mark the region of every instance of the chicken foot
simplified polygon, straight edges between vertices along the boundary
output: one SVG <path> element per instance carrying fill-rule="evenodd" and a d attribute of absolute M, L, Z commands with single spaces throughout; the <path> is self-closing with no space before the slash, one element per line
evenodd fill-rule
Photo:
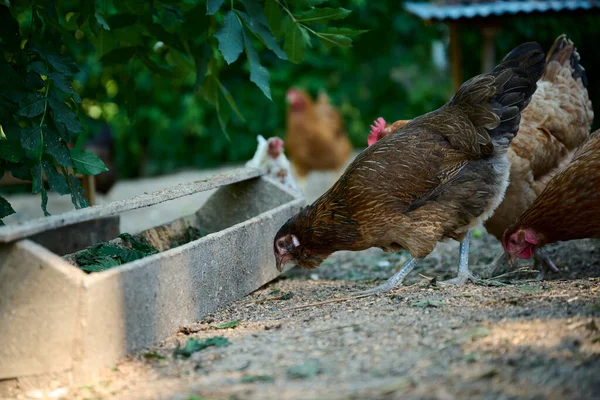
<path fill-rule="evenodd" d="M 555 264 L 545 252 L 541 249 L 536 249 L 534 252 L 534 268 L 539 269 L 539 272 L 536 279 L 540 281 L 544 280 L 545 277 L 548 271 L 551 270 L 558 273 L 558 269 Z"/>
<path fill-rule="evenodd" d="M 403 266 L 402 268 L 385 282 L 382 284 L 374 288 L 358 292 L 351 293 L 356 296 L 371 294 L 383 294 L 393 289 L 401 284 L 406 276 L 422 261 L 422 258 L 413 258 L 411 257 Z"/>
<path fill-rule="evenodd" d="M 474 275 L 469 269 L 468 264 L 469 251 L 470 237 L 470 230 L 463 240 L 460 245 L 460 254 L 459 269 L 457 277 L 446 281 L 440 282 L 440 284 L 453 284 L 457 286 L 462 286 L 469 280 L 474 282 L 479 281 L 479 278 Z"/>

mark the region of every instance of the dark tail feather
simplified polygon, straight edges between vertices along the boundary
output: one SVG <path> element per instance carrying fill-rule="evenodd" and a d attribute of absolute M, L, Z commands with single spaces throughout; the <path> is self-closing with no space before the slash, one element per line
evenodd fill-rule
<path fill-rule="evenodd" d="M 546 64 L 552 61 L 556 61 L 563 65 L 568 59 L 572 72 L 572 76 L 575 80 L 581 77 L 582 84 L 587 88 L 588 83 L 586 73 L 584 68 L 580 63 L 580 56 L 573 42 L 567 38 L 567 37 L 564 33 L 557 38 L 549 51 L 546 60 Z"/>
<path fill-rule="evenodd" d="M 543 73 L 545 66 L 545 55 L 539 43 L 530 42 L 521 45 L 512 50 L 489 74 L 479 75 L 464 83 L 458 90 L 448 104 L 460 107 L 473 124 L 477 132 L 477 143 L 480 150 L 470 151 L 473 155 L 488 155 L 503 149 L 507 149 L 512 139 L 517 133 L 519 127 L 521 111 L 526 107 L 537 87 L 536 83 Z"/>

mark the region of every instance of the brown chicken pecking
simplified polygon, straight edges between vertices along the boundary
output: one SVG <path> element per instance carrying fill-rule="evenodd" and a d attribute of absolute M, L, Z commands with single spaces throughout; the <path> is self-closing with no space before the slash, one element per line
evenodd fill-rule
<path fill-rule="evenodd" d="M 565 34 L 556 39 L 547 56 L 545 70 L 537 85 L 537 89 L 526 109 L 522 112 L 521 121 L 518 134 L 511 143 L 507 155 L 510 165 L 510 182 L 502 202 L 484 225 L 487 231 L 501 241 L 503 232 L 529 207 L 559 169 L 569 161 L 577 147 L 586 141 L 589 135 L 594 114 L 587 90 L 587 81 L 585 71 L 580 64 L 580 57 L 572 41 L 568 40 Z M 404 124 L 408 121 L 399 121 L 387 126 L 385 120 L 378 118 L 372 127 L 368 145 L 393 132 L 393 127 Z M 542 264 L 543 272 L 548 268 L 556 270 L 554 263 L 538 249 L 533 256 Z M 506 265 L 506 255 L 495 261 L 493 275 Z"/>
<path fill-rule="evenodd" d="M 507 155 L 511 164 L 510 182 L 503 201 L 491 217 L 484 225 L 487 231 L 501 241 L 503 233 L 535 200 L 555 174 L 571 159 L 576 149 L 588 139 L 594 115 L 591 102 L 588 95 L 586 74 L 580 63 L 580 58 L 573 43 L 562 34 L 556 40 L 548 53 L 545 72 L 538 82 L 538 87 L 529 105 L 523 112 L 518 135 L 512 142 Z M 548 268 L 556 270 L 554 263 L 541 251 L 537 250 L 534 255 L 536 262 L 541 262 L 542 271 L 539 277 L 542 278 Z M 496 261 L 494 274 L 506 264 L 504 257 Z"/>
<path fill-rule="evenodd" d="M 469 228 L 489 217 L 500 202 L 508 184 L 509 164 L 505 153 L 518 130 L 521 112 L 529 102 L 545 66 L 544 52 L 537 43 L 528 43 L 515 48 L 491 73 L 477 76 L 464 83 L 447 103 L 439 109 L 415 119 L 366 149 L 355 159 L 336 183 L 310 206 L 306 207 L 282 226 L 274 239 L 274 251 L 279 271 L 288 262 L 307 268 L 318 267 L 326 257 L 338 250 L 361 250 L 376 246 L 386 251 L 408 250 L 412 257 L 400 271 L 370 293 L 387 291 L 400 283 L 419 261 L 430 253 L 439 241 L 453 239 L 461 242 L 459 276 L 450 282 L 461 286 L 472 276 L 468 268 Z"/>
<path fill-rule="evenodd" d="M 285 139 L 286 149 L 298 177 L 298 184 L 304 189 L 306 176 L 312 171 L 341 170 L 347 161 L 352 151 L 352 146 L 344 130 L 344 124 L 339 112 L 330 102 L 328 97 L 324 94 L 320 95 L 315 103 L 306 92 L 293 88 L 288 90 L 286 97 L 289 104 L 287 119 L 287 134 Z"/>
<path fill-rule="evenodd" d="M 530 258 L 535 250 L 553 242 L 564 241 L 586 238 L 600 238 L 600 129 L 590 136 L 589 140 L 576 151 L 571 162 L 567 166 L 554 176 L 543 191 L 533 203 L 503 235 L 503 246 L 506 252 L 512 259 L 519 258 Z"/>

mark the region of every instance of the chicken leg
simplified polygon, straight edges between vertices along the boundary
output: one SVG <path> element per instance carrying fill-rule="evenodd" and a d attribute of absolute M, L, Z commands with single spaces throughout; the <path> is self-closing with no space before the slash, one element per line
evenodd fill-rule
<path fill-rule="evenodd" d="M 402 268 L 385 282 L 377 287 L 363 291 L 352 293 L 354 295 L 381 294 L 385 293 L 393 289 L 401 284 L 406 276 L 423 260 L 421 259 L 411 257 L 403 266 Z"/>
<path fill-rule="evenodd" d="M 463 286 L 468 280 L 475 281 L 479 279 L 469 270 L 468 263 L 469 252 L 470 236 L 470 230 L 463 240 L 460 245 L 460 256 L 459 269 L 457 277 L 446 281 L 440 282 L 440 284 L 453 284 L 457 286 Z"/>

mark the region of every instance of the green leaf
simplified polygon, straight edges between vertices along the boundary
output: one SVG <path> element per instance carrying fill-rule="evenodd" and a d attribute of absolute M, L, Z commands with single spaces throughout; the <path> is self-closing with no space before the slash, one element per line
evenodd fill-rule
<path fill-rule="evenodd" d="M 103 28 L 105 30 L 110 31 L 110 27 L 108 23 L 102 14 L 98 12 L 95 12 L 95 18 L 99 25 L 100 24 Z"/>
<path fill-rule="evenodd" d="M 269 25 L 267 19 L 264 13 L 261 5 L 255 0 L 239 0 L 244 6 L 250 16 L 252 20 L 256 21 L 257 24 L 261 24 L 266 27 L 270 26 Z"/>
<path fill-rule="evenodd" d="M 36 61 L 29 64 L 28 63 L 26 70 L 29 72 L 34 71 L 32 72 L 36 72 L 41 76 L 47 76 L 48 72 L 44 64 L 45 63 L 43 63 L 39 61 Z"/>
<path fill-rule="evenodd" d="M 326 45 L 342 47 L 347 48 L 352 47 L 352 39 L 346 36 L 338 35 L 325 35 L 318 33 L 315 35 Z"/>
<path fill-rule="evenodd" d="M 71 76 L 79 71 L 78 66 L 69 59 L 61 57 L 53 52 L 46 51 L 43 47 L 38 44 L 31 45 L 31 50 L 36 53 L 41 57 L 47 60 L 50 65 L 58 72 L 64 75 Z M 46 19 L 47 23 L 50 20 Z"/>
<path fill-rule="evenodd" d="M 159 40 L 172 48 L 176 49 L 183 53 L 186 53 L 186 50 L 180 39 L 178 35 L 167 31 L 160 25 L 155 23 L 151 23 L 146 25 L 149 32 Z"/>
<path fill-rule="evenodd" d="M 0 159 L 15 163 L 21 160 L 25 155 L 25 151 L 22 149 L 20 141 L 16 140 L 0 140 Z"/>
<path fill-rule="evenodd" d="M 4 224 L 1 220 L 9 215 L 13 214 L 16 212 L 15 211 L 7 200 L 1 196 L 0 195 L 0 225 L 4 225 Z"/>
<path fill-rule="evenodd" d="M 310 35 L 308 31 L 305 27 L 299 25 L 299 28 L 302 34 L 303 39 L 305 44 L 310 47 L 312 48 L 312 41 Z"/>
<path fill-rule="evenodd" d="M 305 56 L 305 43 L 302 32 L 299 26 L 290 19 L 288 18 L 286 21 L 284 29 L 285 35 L 284 50 L 288 57 L 291 62 L 295 63 L 299 63 L 303 61 Z"/>
<path fill-rule="evenodd" d="M 64 124 L 64 125 L 69 132 L 76 134 L 81 133 L 83 130 L 82 126 L 74 112 L 64 103 L 58 100 L 51 98 L 49 101 L 50 106 L 54 112 L 54 119 L 56 122 Z M 64 139 L 70 141 L 71 137 Z"/>
<path fill-rule="evenodd" d="M 46 100 L 47 100 L 42 94 L 38 93 L 31 93 L 21 102 L 20 107 L 17 114 L 29 118 L 33 118 L 43 113 L 45 108 Z"/>
<path fill-rule="evenodd" d="M 307 23 L 322 22 L 329 20 L 340 20 L 346 18 L 352 11 L 342 8 L 330 8 L 326 7 L 324 8 L 317 8 L 301 13 L 300 13 L 295 16 L 297 22 Z"/>
<path fill-rule="evenodd" d="M 240 119 L 242 122 L 246 122 L 243 116 L 238 108 L 236 103 L 233 97 L 227 88 L 217 79 L 216 80 L 216 81 L 221 92 L 230 106 L 234 112 Z"/>
<path fill-rule="evenodd" d="M 202 85 L 205 76 L 208 69 L 208 65 L 210 58 L 212 54 L 211 48 L 208 44 L 204 44 L 198 52 L 194 53 L 194 58 L 196 74 L 196 79 L 194 87 L 194 91 L 197 91 Z"/>
<path fill-rule="evenodd" d="M 138 46 L 134 46 L 130 47 L 126 47 L 118 48 L 112 50 L 100 57 L 100 62 L 106 65 L 115 64 L 124 64 L 128 63 L 131 58 L 136 54 L 138 50 Z"/>
<path fill-rule="evenodd" d="M 227 323 L 225 323 L 214 326 L 215 329 L 224 329 L 235 328 L 239 325 L 240 321 L 238 320 L 234 320 Z"/>
<path fill-rule="evenodd" d="M 71 84 L 65 75 L 57 73 L 50 73 L 49 78 L 52 82 L 56 88 L 67 94 L 71 94 L 77 103 L 81 103 L 81 99 L 78 93 L 75 92 L 71 86 Z"/>
<path fill-rule="evenodd" d="M 275 38 L 268 28 L 261 24 L 257 23 L 257 21 L 253 19 L 243 12 L 239 12 L 239 14 L 246 23 L 249 29 L 266 45 L 268 49 L 274 52 L 280 59 L 284 60 L 288 60 L 288 58 L 284 51 L 280 47 Z M 248 42 L 245 34 L 244 37 L 246 46 L 248 46 Z"/>
<path fill-rule="evenodd" d="M 208 347 L 214 346 L 217 347 L 225 347 L 231 345 L 231 342 L 227 338 L 220 336 L 212 337 L 201 341 L 197 339 L 191 338 L 188 339 L 185 346 L 182 348 L 179 347 L 174 350 L 174 356 L 177 357 L 188 358 L 194 353 L 202 350 Z"/>
<path fill-rule="evenodd" d="M 73 165 L 71 157 L 67 143 L 62 140 L 58 135 L 58 134 L 50 130 L 46 127 L 44 130 L 44 152 L 52 156 L 59 165 L 67 167 L 72 167 Z"/>
<path fill-rule="evenodd" d="M 25 89 L 29 91 L 36 91 L 40 90 L 45 86 L 45 82 L 44 81 L 38 73 L 34 72 L 30 72 L 25 76 L 24 85 Z"/>
<path fill-rule="evenodd" d="M 2 42 L 6 44 L 8 50 L 13 51 L 19 50 L 21 45 L 21 40 L 19 26 L 17 21 L 13 18 L 9 9 L 6 5 L 2 4 L 0 7 L 0 39 L 2 39 Z"/>
<path fill-rule="evenodd" d="M 56 167 L 50 162 L 46 160 L 42 160 L 42 166 L 47 178 L 50 189 L 61 195 L 70 194 L 70 189 L 65 176 L 57 171 Z"/>
<path fill-rule="evenodd" d="M 24 149 L 33 151 L 41 147 L 43 138 L 43 131 L 41 127 L 37 126 L 32 128 L 27 128 L 23 130 L 21 140 L 21 144 Z"/>
<path fill-rule="evenodd" d="M 80 180 L 72 175 L 69 175 L 69 182 L 71 190 L 71 194 L 72 202 L 77 209 L 88 207 L 89 203 L 85 197 L 83 197 L 84 191 L 82 186 Z"/>
<path fill-rule="evenodd" d="M 41 205 L 42 210 L 44 214 L 46 217 L 51 215 L 47 210 L 48 199 L 48 195 L 46 190 L 43 186 L 43 184 L 42 183 L 41 196 L 42 200 Z"/>
<path fill-rule="evenodd" d="M 218 80 L 212 75 L 208 75 L 203 82 L 202 87 L 202 93 L 205 100 L 211 104 L 216 106 L 218 101 L 218 93 L 219 95 L 218 88 Z"/>
<path fill-rule="evenodd" d="M 224 0 L 208 0 L 207 3 L 207 15 L 214 15 L 220 8 L 224 2 Z"/>
<path fill-rule="evenodd" d="M 153 359 L 158 360 L 165 360 L 166 357 L 163 356 L 155 352 L 148 352 L 143 355 L 145 359 L 149 360 Z"/>
<path fill-rule="evenodd" d="M 244 49 L 243 40 L 243 31 L 239 19 L 233 11 L 229 11 L 226 15 L 222 27 L 213 35 L 218 39 L 219 43 L 218 47 L 227 63 L 230 64 L 236 61 Z"/>
<path fill-rule="evenodd" d="M 258 54 L 254 48 L 247 34 L 244 31 L 244 37 L 246 52 L 250 65 L 250 80 L 256 84 L 270 101 L 271 99 L 272 101 L 269 83 L 269 79 L 270 79 L 268 70 L 260 64 L 260 60 Z"/>
<path fill-rule="evenodd" d="M 106 171 L 108 171 L 108 169 L 100 158 L 92 152 L 79 149 L 75 148 L 70 148 L 70 152 L 74 167 L 79 173 L 86 175 L 96 175 Z"/>
<path fill-rule="evenodd" d="M 273 33 L 275 37 L 280 38 L 281 32 L 282 20 L 283 20 L 281 7 L 279 5 L 275 0 L 266 0 L 264 12 L 270 28 Z"/>
<path fill-rule="evenodd" d="M 324 30 L 320 32 L 319 33 L 323 35 L 338 35 L 353 36 L 361 34 L 368 32 L 368 30 L 355 30 L 347 28 L 328 27 Z"/>
<path fill-rule="evenodd" d="M 41 162 L 37 162 L 30 168 L 30 172 L 32 180 L 32 193 L 36 194 L 43 190 L 44 188 L 43 182 L 43 178 Z"/>
<path fill-rule="evenodd" d="M 217 116 L 219 124 L 228 142 L 232 142 L 227 131 L 227 123 L 229 119 L 229 113 L 225 110 L 228 110 L 220 106 L 222 105 L 217 97 L 216 106 Z"/>
<path fill-rule="evenodd" d="M 328 0 L 290 0 L 290 2 L 300 8 L 310 8 L 324 3 Z"/>

